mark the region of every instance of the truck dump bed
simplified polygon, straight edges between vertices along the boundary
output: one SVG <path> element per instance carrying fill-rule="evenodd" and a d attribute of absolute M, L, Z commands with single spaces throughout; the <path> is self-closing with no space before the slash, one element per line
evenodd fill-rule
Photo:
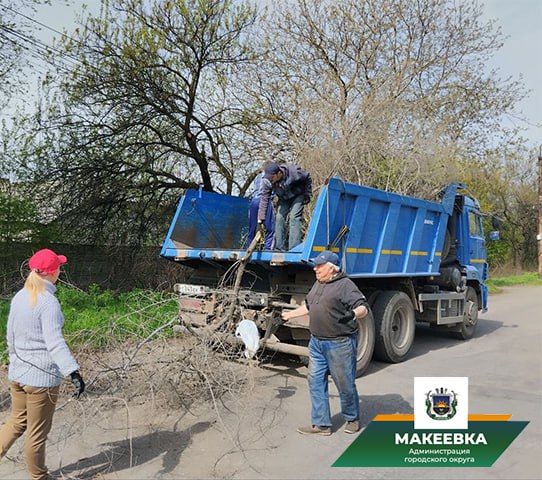
<path fill-rule="evenodd" d="M 323 188 L 314 207 L 304 242 L 290 251 L 255 251 L 250 260 L 272 266 L 291 264 L 306 265 L 310 259 L 328 247 L 341 255 L 344 269 L 350 277 L 382 277 L 438 275 L 448 218 L 452 213 L 458 184 L 450 184 L 445 192 L 441 202 L 432 202 L 349 183 L 333 177 Z M 249 199 L 200 191 L 188 190 L 181 199 L 161 252 L 161 256 L 195 267 L 202 263 L 234 261 L 243 256 L 248 225 Z"/>

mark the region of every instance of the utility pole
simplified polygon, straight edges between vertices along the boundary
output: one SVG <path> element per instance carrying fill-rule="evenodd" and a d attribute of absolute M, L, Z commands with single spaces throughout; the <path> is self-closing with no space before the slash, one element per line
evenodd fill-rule
<path fill-rule="evenodd" d="M 538 177 L 539 181 L 538 188 L 539 200 L 538 206 L 539 214 L 537 242 L 538 246 L 538 272 L 539 278 L 542 278 L 542 144 L 539 148 L 538 163 Z"/>

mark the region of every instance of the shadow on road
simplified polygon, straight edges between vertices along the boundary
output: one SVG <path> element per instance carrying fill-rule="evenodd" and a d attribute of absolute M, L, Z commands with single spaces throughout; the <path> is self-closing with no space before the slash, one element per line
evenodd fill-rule
<path fill-rule="evenodd" d="M 408 355 L 407 360 L 421 356 L 433 351 L 444 349 L 453 348 L 464 344 L 465 340 L 460 340 L 452 337 L 448 331 L 442 328 L 437 328 L 431 327 L 427 324 L 417 324 L 414 343 Z M 307 371 L 306 366 L 306 362 L 300 360 L 298 356 L 275 352 L 265 351 L 260 358 L 260 368 L 273 372 L 277 375 L 281 375 L 285 374 L 300 378 L 306 378 Z M 472 340 L 493 334 L 497 329 L 508 327 L 512 328 L 518 325 L 505 325 L 500 321 L 493 320 L 486 318 L 479 318 L 475 335 Z M 373 360 L 362 376 L 365 377 L 378 372 L 390 364 Z"/>
<path fill-rule="evenodd" d="M 474 337 L 470 340 L 462 340 L 454 338 L 450 335 L 450 332 L 442 328 L 436 328 L 432 327 L 427 324 L 417 324 L 414 342 L 412 347 L 407 357 L 406 361 L 426 354 L 433 351 L 458 347 L 469 341 L 474 341 L 479 338 L 492 334 L 500 328 L 509 327 L 513 327 L 513 325 L 503 325 L 503 322 L 484 318 L 484 319 L 479 318 L 476 330 Z M 365 377 L 378 372 L 390 364 L 388 363 L 373 360 L 363 375 Z"/>
<path fill-rule="evenodd" d="M 287 375 L 299 378 L 306 378 L 308 358 L 305 361 L 300 359 L 297 355 L 291 355 L 278 352 L 273 352 L 265 351 L 261 357 L 259 367 L 265 370 L 273 372 L 277 375 L 287 374 Z"/>
<path fill-rule="evenodd" d="M 97 476 L 129 469 L 150 461 L 163 454 L 162 463 L 162 469 L 157 473 L 162 474 L 171 473 L 178 465 L 183 452 L 192 442 L 192 437 L 197 434 L 202 433 L 211 427 L 211 422 L 200 422 L 180 432 L 160 431 L 151 433 L 130 439 L 126 439 L 100 444 L 105 450 L 95 455 L 87 458 L 83 458 L 56 471 L 53 475 L 72 477 L 74 474 L 76 479 L 91 479 Z"/>

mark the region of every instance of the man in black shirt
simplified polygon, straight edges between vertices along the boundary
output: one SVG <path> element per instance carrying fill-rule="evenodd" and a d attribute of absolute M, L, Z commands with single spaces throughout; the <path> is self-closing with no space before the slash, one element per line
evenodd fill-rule
<path fill-rule="evenodd" d="M 303 305 L 294 310 L 283 312 L 282 317 L 284 321 L 303 315 L 308 314 L 311 337 L 309 344 L 309 369 L 308 378 L 312 407 L 312 425 L 298 428 L 299 433 L 308 434 L 331 435 L 331 419 L 328 389 L 328 374 L 330 374 L 339 392 L 342 413 L 346 421 L 345 432 L 352 433 L 359 431 L 359 399 L 355 383 L 356 370 L 357 337 L 358 327 L 357 320 L 365 317 L 368 311 L 366 299 L 354 283 L 339 268 L 339 257 L 333 252 L 326 250 L 319 254 L 315 259 L 311 259 L 317 280 L 308 294 Z"/>

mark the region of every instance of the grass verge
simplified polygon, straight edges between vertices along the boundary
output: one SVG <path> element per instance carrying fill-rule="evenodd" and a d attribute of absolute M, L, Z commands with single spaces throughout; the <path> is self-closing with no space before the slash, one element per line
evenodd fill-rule
<path fill-rule="evenodd" d="M 64 286 L 59 284 L 56 296 L 60 302 L 65 319 L 63 331 L 66 341 L 72 349 L 84 349 L 104 348 L 127 341 L 138 341 L 146 338 L 156 329 L 168 322 L 177 315 L 177 297 L 173 294 L 142 290 L 135 290 L 125 293 L 116 293 L 93 286 L 87 292 Z M 0 300 L 0 361 L 7 362 L 6 329 L 10 301 Z M 172 335 L 172 329 L 166 329 L 159 333 L 161 337 Z"/>
<path fill-rule="evenodd" d="M 485 282 L 488 287 L 489 293 L 498 293 L 502 291 L 501 287 L 509 286 L 526 285 L 542 285 L 542 279 L 539 277 L 537 272 L 527 272 L 522 274 L 510 276 L 494 278 L 490 278 Z"/>

